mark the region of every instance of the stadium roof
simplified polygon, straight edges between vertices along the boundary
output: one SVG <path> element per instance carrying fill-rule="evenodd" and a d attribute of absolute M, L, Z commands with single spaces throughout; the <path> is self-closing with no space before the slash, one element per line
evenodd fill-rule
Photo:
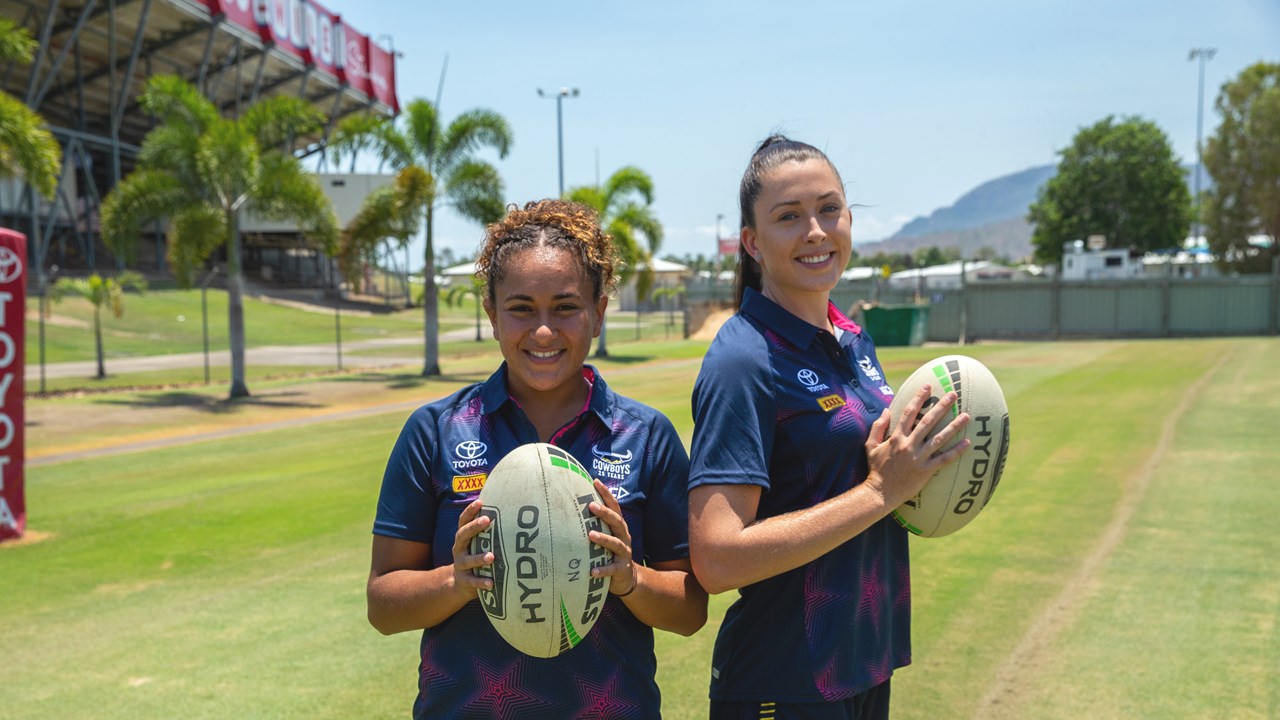
<path fill-rule="evenodd" d="M 116 139 L 128 150 L 138 145 L 151 126 L 150 118 L 138 110 L 137 97 L 149 75 L 175 73 L 195 84 L 229 116 L 259 97 L 282 93 L 302 97 L 323 110 L 332 121 L 362 109 L 385 115 L 396 115 L 395 56 L 312 0 L 48 0 L 0 0 L 0 13 L 27 28 L 40 46 L 31 65 L 11 64 L 0 77 L 0 86 L 43 115 L 60 139 L 74 135 L 93 142 Z M 324 136 L 298 139 L 299 153 L 317 149 Z"/>

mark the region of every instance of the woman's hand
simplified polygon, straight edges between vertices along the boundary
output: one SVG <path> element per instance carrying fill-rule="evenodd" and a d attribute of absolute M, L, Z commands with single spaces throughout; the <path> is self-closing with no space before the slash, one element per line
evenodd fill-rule
<path fill-rule="evenodd" d="M 938 470 L 958 458 L 971 444 L 967 438 L 942 452 L 969 422 L 969 415 L 963 412 L 930 438 L 930 432 L 947 416 L 957 400 L 955 392 L 948 393 L 915 423 L 910 421 L 918 416 L 931 394 L 930 386 L 924 384 L 903 410 L 902 419 L 892 432 L 888 432 L 890 417 L 888 409 L 872 425 L 866 445 L 869 465 L 868 484 L 879 491 L 887 507 L 895 508 L 919 493 Z"/>
<path fill-rule="evenodd" d="M 593 502 L 589 504 L 589 510 L 609 526 L 612 535 L 593 530 L 589 534 L 590 541 L 611 551 L 613 555 L 612 563 L 591 569 L 592 576 L 611 576 L 610 592 L 615 595 L 629 595 L 636 587 L 638 576 L 632 557 L 631 538 L 628 527 L 623 517 L 620 505 L 607 488 L 600 480 L 596 479 L 593 484 L 603 500 L 604 504 Z"/>
<path fill-rule="evenodd" d="M 469 597 L 475 597 L 478 589 L 490 589 L 494 586 L 492 579 L 474 574 L 473 570 L 493 564 L 494 555 L 491 551 L 477 554 L 470 553 L 471 541 L 492 523 L 491 517 L 479 515 L 483 505 L 481 500 L 476 499 L 467 506 L 459 516 L 458 527 L 452 548 L 453 562 L 453 585 Z"/>

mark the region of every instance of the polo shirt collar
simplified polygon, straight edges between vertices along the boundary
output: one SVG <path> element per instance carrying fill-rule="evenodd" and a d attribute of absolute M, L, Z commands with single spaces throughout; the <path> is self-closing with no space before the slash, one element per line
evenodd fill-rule
<path fill-rule="evenodd" d="M 806 349 L 817 335 L 820 329 L 794 315 L 753 288 L 745 288 L 741 312 L 757 320 L 776 332 L 793 345 Z M 860 332 L 859 326 L 848 318 L 832 303 L 828 300 L 828 317 L 835 327 L 856 333 Z"/>
<path fill-rule="evenodd" d="M 588 411 L 594 414 L 608 427 L 612 427 L 613 411 L 615 406 L 613 392 L 608 386 L 601 375 L 594 366 L 588 364 L 583 366 L 583 375 L 592 383 L 587 405 Z M 488 415 L 496 412 L 507 402 L 515 403 L 508 390 L 507 383 L 508 364 L 504 361 L 500 367 L 483 383 L 480 392 L 482 403 L 482 413 Z"/>

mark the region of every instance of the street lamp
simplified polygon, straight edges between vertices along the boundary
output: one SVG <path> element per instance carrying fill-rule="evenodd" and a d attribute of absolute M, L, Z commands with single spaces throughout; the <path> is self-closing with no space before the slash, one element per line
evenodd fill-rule
<path fill-rule="evenodd" d="M 713 302 L 717 300 L 717 294 L 719 275 L 719 271 L 721 258 L 720 249 L 721 227 L 721 222 L 724 218 L 724 214 L 718 213 L 716 217 L 716 229 L 715 246 L 711 258 L 711 294 Z"/>
<path fill-rule="evenodd" d="M 201 284 L 202 316 L 203 340 L 204 364 L 204 382 L 206 385 L 210 384 L 209 345 L 208 323 L 207 316 L 207 288 L 209 283 L 212 279 L 219 271 L 219 267 L 215 265 L 206 275 Z"/>
<path fill-rule="evenodd" d="M 562 88 L 554 94 L 544 92 L 541 88 L 537 90 L 539 97 L 556 99 L 557 117 L 558 155 L 559 175 L 559 196 L 563 198 L 564 192 L 563 134 L 562 113 L 562 100 L 566 97 L 577 97 L 580 93 L 579 88 Z"/>
<path fill-rule="evenodd" d="M 1195 235 L 1197 244 L 1202 234 L 1201 209 L 1202 137 L 1202 124 L 1205 63 L 1216 55 L 1216 48 L 1194 48 L 1189 51 L 1188 61 L 1199 60 L 1198 106 L 1197 117 L 1197 162 L 1194 185 L 1195 220 L 1196 218 Z"/>

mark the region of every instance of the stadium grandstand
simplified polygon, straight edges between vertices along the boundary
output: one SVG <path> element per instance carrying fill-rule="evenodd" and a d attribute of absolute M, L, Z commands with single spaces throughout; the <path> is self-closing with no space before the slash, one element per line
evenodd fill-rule
<path fill-rule="evenodd" d="M 103 247 L 98 232 L 99 207 L 108 191 L 134 168 L 140 144 L 154 124 L 138 106 L 137 96 L 151 75 L 178 74 L 195 85 L 230 118 L 259 98 L 282 93 L 303 98 L 325 113 L 328 120 L 321 132 L 292 140 L 292 152 L 299 158 L 314 159 L 314 170 L 322 170 L 327 139 L 338 121 L 357 112 L 393 118 L 398 112 L 395 77 L 396 55 L 312 0 L 0 0 L 0 14 L 27 28 L 39 45 L 32 63 L 0 67 L 0 87 L 42 115 L 64 151 L 56 196 L 46 201 L 19 179 L 0 180 L 0 224 L 27 234 L 29 264 L 42 276 L 51 264 L 72 270 L 114 269 L 116 261 Z M 244 224 L 244 270 L 264 278 L 286 276 L 302 262 L 310 265 L 294 275 L 317 281 L 331 276 L 327 261 L 309 250 L 290 227 Z M 157 228 L 143 245 L 134 269 L 157 274 L 165 271 L 163 228 Z M 321 184 L 329 189 L 367 190 L 367 184 L 335 179 Z"/>

